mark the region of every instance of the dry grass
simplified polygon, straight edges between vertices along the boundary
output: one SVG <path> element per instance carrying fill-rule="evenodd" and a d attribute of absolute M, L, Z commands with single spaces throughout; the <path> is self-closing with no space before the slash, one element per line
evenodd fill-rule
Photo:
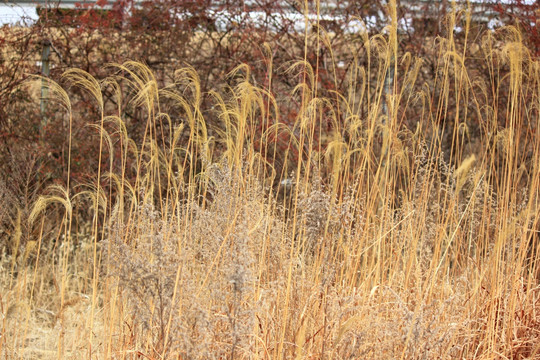
<path fill-rule="evenodd" d="M 395 21 L 387 33 L 364 39 L 372 68 L 349 67 L 350 92 L 328 99 L 318 97 L 317 71 L 301 60 L 287 70 L 301 79 L 293 94 L 299 105 L 297 121 L 291 126 L 279 122 L 271 89 L 256 88 L 245 65 L 234 71 L 236 86 L 213 96 L 221 125 L 207 127 L 196 71 L 187 67 L 176 72 L 177 85 L 159 90 L 151 72 L 143 65 L 132 61 L 116 67 L 123 77 L 114 76 L 101 82 L 80 70 L 66 72 L 65 79 L 94 97 L 103 117 L 93 120 L 101 150 L 94 183 L 84 184 L 67 183 L 50 188 L 25 212 L 0 210 L 2 253 L 0 268 L 0 357 L 7 359 L 61 358 L 124 359 L 496 359 L 540 359 L 540 288 L 538 284 L 538 221 L 540 142 L 537 131 L 540 82 L 538 61 L 530 59 L 514 28 L 486 36 L 484 54 L 492 79 L 471 78 L 467 68 L 467 52 L 457 53 L 452 33 L 439 41 L 438 78 L 434 84 L 424 84 L 420 93 L 412 90 L 422 64 L 397 53 Z M 132 141 L 121 114 L 103 106 L 102 89 L 127 87 L 132 103 L 148 116 L 143 143 Z M 171 120 L 159 106 L 162 98 L 175 99 L 184 117 Z M 72 120 L 70 99 L 57 84 L 50 87 L 67 112 L 66 121 Z M 401 117 L 408 108 L 418 109 L 417 129 L 403 127 Z M 467 140 L 471 118 L 482 123 L 473 148 Z M 451 154 L 442 152 L 442 138 L 453 138 Z M 395 65 L 393 86 L 385 87 L 385 74 Z M 0 196 L 0 209 L 14 207 L 10 196 Z M 272 142 L 283 136 L 290 142 L 283 152 Z M 493 49 L 491 37 L 500 35 L 505 46 Z M 443 125 L 449 113 L 455 116 L 451 133 Z M 379 82 L 369 84 L 369 71 L 377 71 Z M 332 133 L 322 133 L 329 122 Z M 504 104 L 498 96 L 508 94 Z M 505 124 L 498 120 L 502 110 Z"/>

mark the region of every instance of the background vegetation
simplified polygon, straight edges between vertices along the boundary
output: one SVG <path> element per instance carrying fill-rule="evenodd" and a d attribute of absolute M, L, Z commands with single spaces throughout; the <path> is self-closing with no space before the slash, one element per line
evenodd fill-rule
<path fill-rule="evenodd" d="M 40 22 L 31 27 L 2 27 L 1 93 L 0 264 L 0 354 L 1 358 L 300 359 L 540 358 L 538 231 L 540 144 L 537 131 L 540 83 L 536 26 L 529 19 L 537 8 L 520 3 L 512 16 L 514 25 L 488 31 L 465 9 L 449 7 L 434 21 L 415 21 L 413 32 L 399 25 L 405 15 L 394 1 L 386 7 L 372 1 L 343 7 L 331 21 L 319 3 L 257 3 L 251 12 L 266 13 L 265 22 L 251 21 L 243 8 L 226 2 L 220 10 L 205 2 L 182 3 L 159 0 L 134 9 L 129 2 L 116 2 L 111 12 L 96 8 L 62 13 L 43 10 Z M 37 76 L 35 65 L 45 40 L 52 48 L 50 77 Z M 360 19 L 383 15 L 387 25 L 364 29 Z M 299 13 L 303 30 L 290 20 L 290 11 Z M 214 12 L 219 10 L 228 18 L 224 26 Z"/>

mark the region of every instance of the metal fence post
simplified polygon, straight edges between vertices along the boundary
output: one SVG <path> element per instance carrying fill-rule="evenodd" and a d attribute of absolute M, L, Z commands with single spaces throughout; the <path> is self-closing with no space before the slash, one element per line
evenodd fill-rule
<path fill-rule="evenodd" d="M 50 74 L 50 60 L 49 62 L 51 44 L 49 40 L 44 40 L 42 43 L 42 56 L 41 61 L 42 69 L 41 73 L 44 78 L 42 79 L 41 94 L 40 109 L 42 118 L 41 123 L 41 132 L 47 124 L 47 117 L 46 113 L 48 100 L 48 84 L 46 84 L 47 80 Z"/>

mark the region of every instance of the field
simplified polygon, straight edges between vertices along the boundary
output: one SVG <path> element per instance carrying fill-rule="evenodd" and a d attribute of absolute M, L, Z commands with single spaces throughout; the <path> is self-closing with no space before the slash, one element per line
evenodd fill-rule
<path fill-rule="evenodd" d="M 540 139 L 537 131 L 540 107 L 540 62 L 532 55 L 515 26 L 483 33 L 480 39 L 467 39 L 468 27 L 458 43 L 451 30 L 447 37 L 432 39 L 435 68 L 425 66 L 426 60 L 398 50 L 397 16 L 394 5 L 391 24 L 385 31 L 350 45 L 368 59 L 365 67 L 355 58 L 344 67 L 338 60 L 344 49 L 331 53 L 324 69 L 330 75 L 345 67 L 345 91 L 329 91 L 319 79 L 324 67 L 312 67 L 307 56 L 286 64 L 274 64 L 268 49 L 266 82 L 254 82 L 247 64 L 239 64 L 211 94 L 202 94 L 198 70 L 188 65 L 178 68 L 163 87 L 148 67 L 136 60 L 110 66 L 110 76 L 101 80 L 80 69 L 67 70 L 59 83 L 37 77 L 23 84 L 34 95 L 35 111 L 39 111 L 39 89 L 44 86 L 54 110 L 66 140 L 65 158 L 59 171 L 61 175 L 23 209 L 11 190 L 14 181 L 29 194 L 33 191 L 20 173 L 2 174 L 0 201 L 0 359 L 540 359 L 540 281 L 539 244 Z M 114 95 L 145 120 L 141 133 L 133 133 L 126 109 L 104 102 L 105 93 Z M 327 46 L 330 36 L 321 30 L 305 36 L 306 47 Z M 295 81 L 294 86 L 273 88 L 271 73 L 280 71 Z M 98 116 L 89 119 L 74 102 L 82 97 L 90 99 Z M 95 165 L 92 179 L 74 173 L 83 160 Z M 98 150 L 90 154 L 74 148 L 92 142 Z M 34 169 L 32 161 L 19 159 L 20 169 Z M 86 133 L 72 130 L 84 117 Z M 297 108 L 283 119 L 282 109 Z M 429 72 L 431 81 L 421 80 Z"/>

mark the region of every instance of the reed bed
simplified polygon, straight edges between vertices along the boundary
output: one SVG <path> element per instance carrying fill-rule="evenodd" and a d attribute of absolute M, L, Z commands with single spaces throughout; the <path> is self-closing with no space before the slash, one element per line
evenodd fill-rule
<path fill-rule="evenodd" d="M 469 40 L 457 44 L 452 31 L 436 43 L 438 56 L 435 81 L 421 84 L 418 76 L 426 70 L 420 58 L 398 52 L 396 4 L 388 8 L 392 22 L 386 33 L 364 38 L 357 46 L 369 58 L 367 68 L 354 61 L 347 69 L 348 92 L 322 96 L 317 69 L 306 59 L 275 67 L 269 55 L 266 87 L 255 84 L 246 64 L 229 73 L 229 85 L 211 94 L 201 94 L 197 72 L 189 66 L 175 71 L 175 83 L 160 88 L 148 67 L 136 62 L 113 65 L 110 78 L 99 80 L 78 68 L 66 72 L 62 80 L 64 87 L 47 80 L 49 93 L 69 124 L 80 115 L 72 106 L 67 86 L 77 87 L 94 100 L 102 117 L 87 120 L 99 144 L 94 178 L 86 183 L 70 183 L 70 158 L 64 183 L 52 186 L 35 201 L 26 218 L 18 210 L 0 265 L 0 357 L 7 359 L 59 358 L 76 359 L 522 359 L 540 358 L 540 288 L 538 284 L 538 220 L 540 143 L 537 132 L 540 82 L 538 61 L 530 56 L 517 29 L 510 27 L 483 36 L 481 57 L 490 77 L 478 77 L 468 66 Z M 130 105 L 146 115 L 146 131 L 137 142 L 127 130 L 125 113 L 103 103 L 104 88 L 130 100 Z M 299 82 L 286 96 L 274 92 L 271 73 L 284 70 Z M 280 101 L 293 101 L 299 105 L 293 124 L 281 120 Z M 328 35 L 321 29 L 306 35 L 306 42 L 325 46 Z M 0 209 L 12 206 L 6 184 L 1 185 Z M 160 104 L 175 103 L 175 118 Z M 212 97 L 212 108 L 202 108 L 204 95 Z M 335 70 L 338 54 L 332 54 L 330 68 Z M 78 134 L 68 133 L 70 147 Z M 448 18 L 452 30 L 455 14 Z"/>

